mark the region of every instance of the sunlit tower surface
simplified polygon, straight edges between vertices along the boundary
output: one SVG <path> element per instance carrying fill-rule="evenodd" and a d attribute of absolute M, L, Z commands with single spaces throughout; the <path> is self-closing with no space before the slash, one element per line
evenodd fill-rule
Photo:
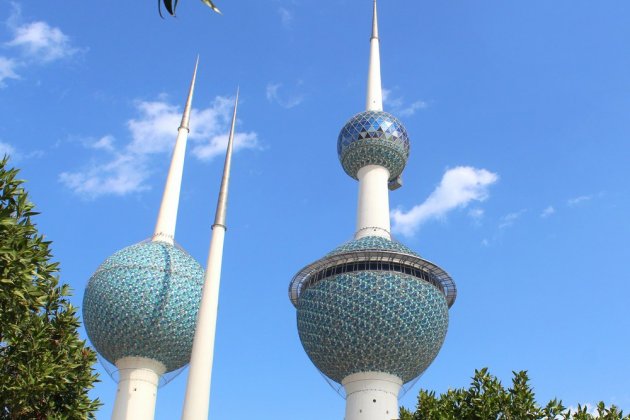
<path fill-rule="evenodd" d="M 339 158 L 345 172 L 359 183 L 356 232 L 353 239 L 300 270 L 289 284 L 289 296 L 297 311 L 297 323 L 300 340 L 310 359 L 325 376 L 344 387 L 346 398 L 346 420 L 390 420 L 398 417 L 398 396 L 402 385 L 419 377 L 435 359 L 444 341 L 448 325 L 448 310 L 456 299 L 456 287 L 450 276 L 442 269 L 392 238 L 390 231 L 389 192 L 403 185 L 400 176 L 407 162 L 410 146 L 407 130 L 395 116 L 383 111 L 380 66 L 380 58 L 376 0 L 374 0 L 373 19 L 367 89 L 366 111 L 358 113 L 348 121 L 339 134 L 337 148 Z"/>
<path fill-rule="evenodd" d="M 150 419 L 154 417 L 157 389 L 163 375 L 180 369 L 189 363 L 205 271 L 191 256 L 175 244 L 174 237 L 194 87 L 197 69 L 196 65 L 175 146 L 154 233 L 151 239 L 125 248 L 115 253 L 103 262 L 90 279 L 83 299 L 83 318 L 88 337 L 102 358 L 116 366 L 119 378 L 112 419 Z"/>

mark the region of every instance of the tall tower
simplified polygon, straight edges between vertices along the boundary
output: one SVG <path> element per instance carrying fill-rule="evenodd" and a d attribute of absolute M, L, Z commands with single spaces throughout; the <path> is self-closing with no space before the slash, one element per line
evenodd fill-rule
<path fill-rule="evenodd" d="M 357 224 L 354 239 L 333 250 L 321 259 L 306 266 L 295 275 L 289 286 L 289 296 L 297 311 L 297 323 L 300 340 L 310 359 L 321 372 L 333 381 L 343 385 L 346 393 L 346 420 L 390 420 L 398 417 L 398 396 L 401 386 L 422 374 L 437 355 L 444 341 L 448 325 L 448 309 L 456 299 L 456 287 L 450 276 L 443 269 L 391 238 L 388 189 L 395 189 L 401 185 L 400 177 L 409 156 L 409 140 L 406 129 L 396 117 L 383 111 L 377 14 L 375 0 L 374 5 L 367 90 L 366 110 L 352 117 L 341 130 L 338 139 L 337 152 L 344 171 L 359 182 Z"/>
<path fill-rule="evenodd" d="M 239 94 L 237 90 L 227 148 L 223 173 L 211 239 L 202 295 L 195 333 L 183 411 L 181 420 L 190 420 L 207 419 L 209 410 L 211 382 L 218 311 L 219 295 L 223 248 L 226 230 L 226 217 L 228 193 L 235 128 Z"/>
<path fill-rule="evenodd" d="M 158 385 L 162 375 L 179 369 L 189 362 L 203 281 L 203 269 L 191 256 L 174 243 L 175 229 L 192 101 L 198 63 L 197 59 L 185 108 L 179 129 L 154 234 L 151 239 L 125 248 L 115 253 L 104 261 L 90 279 L 84 295 L 83 306 L 83 317 L 88 336 L 99 354 L 118 368 L 119 380 L 112 419 L 118 420 L 153 419 Z"/>

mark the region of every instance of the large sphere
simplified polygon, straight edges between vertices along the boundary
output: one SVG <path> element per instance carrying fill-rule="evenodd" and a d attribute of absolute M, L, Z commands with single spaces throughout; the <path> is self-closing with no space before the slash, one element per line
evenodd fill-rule
<path fill-rule="evenodd" d="M 444 341 L 448 325 L 448 307 L 444 293 L 433 285 L 410 275 L 394 272 L 360 271 L 333 276 L 318 282 L 302 292 L 297 303 L 297 319 L 299 336 L 307 354 L 320 371 L 339 384 L 348 375 L 359 372 L 373 371 L 389 373 L 398 376 L 406 383 L 423 373 L 436 356 Z"/>
<path fill-rule="evenodd" d="M 345 125 L 339 134 L 337 147 L 339 159 L 346 173 L 357 180 L 357 171 L 367 165 L 379 165 L 388 169 L 390 173 L 390 180 L 397 178 L 402 172 L 408 159 L 410 146 L 406 129 L 400 121 L 391 114 L 381 111 L 366 111 L 355 115 Z"/>
<path fill-rule="evenodd" d="M 161 242 L 146 242 L 127 247 L 105 260 L 90 279 L 83 299 L 83 317 L 88 336 L 98 352 L 112 364 L 124 357 L 134 356 L 154 359 L 165 365 L 167 372 L 178 369 L 189 362 L 198 309 L 201 297 L 204 272 L 201 266 L 186 252 L 172 245 Z"/>

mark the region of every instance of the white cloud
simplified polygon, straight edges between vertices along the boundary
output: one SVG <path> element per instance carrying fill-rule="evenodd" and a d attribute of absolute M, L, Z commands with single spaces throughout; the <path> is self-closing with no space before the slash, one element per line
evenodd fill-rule
<path fill-rule="evenodd" d="M 294 18 L 293 13 L 287 9 L 283 7 L 279 7 L 278 9 L 278 13 L 279 13 L 282 25 L 286 28 L 290 28 Z"/>
<path fill-rule="evenodd" d="M 540 217 L 542 218 L 546 218 L 554 214 L 556 211 L 554 207 L 550 205 L 541 212 Z"/>
<path fill-rule="evenodd" d="M 383 95 L 383 102 L 392 113 L 399 116 L 404 117 L 408 117 L 413 115 L 419 110 L 428 108 L 428 104 L 424 101 L 418 100 L 408 104 L 405 102 L 403 97 L 398 97 L 394 98 L 390 89 L 385 89 L 385 87 L 382 91 Z"/>
<path fill-rule="evenodd" d="M 228 134 L 213 136 L 209 141 L 204 144 L 199 144 L 193 148 L 192 153 L 201 160 L 210 160 L 216 156 L 225 154 L 228 140 Z M 235 152 L 242 149 L 254 149 L 259 148 L 257 134 L 253 132 L 248 132 L 246 133 L 235 133 L 233 146 Z"/>
<path fill-rule="evenodd" d="M 464 166 L 459 166 L 446 171 L 440 183 L 425 201 L 408 211 L 403 211 L 399 209 L 392 211 L 393 231 L 408 236 L 413 235 L 421 225 L 430 220 L 444 217 L 448 212 L 458 208 L 462 208 L 474 201 L 485 201 L 489 195 L 488 188 L 499 180 L 499 176 L 487 170 Z"/>
<path fill-rule="evenodd" d="M 583 195 L 567 200 L 567 204 L 572 207 L 583 203 L 592 199 L 594 197 L 591 195 Z"/>
<path fill-rule="evenodd" d="M 484 216 L 484 210 L 480 208 L 475 208 L 469 210 L 468 214 L 473 220 L 478 221 Z"/>
<path fill-rule="evenodd" d="M 280 83 L 268 83 L 266 89 L 266 96 L 268 101 L 273 103 L 274 102 L 280 105 L 281 107 L 289 109 L 294 107 L 302 103 L 304 99 L 302 95 L 296 94 L 285 96 L 280 94 L 280 89 L 283 85 Z"/>
<path fill-rule="evenodd" d="M 27 159 L 37 158 L 41 158 L 45 153 L 41 150 L 33 150 L 29 152 L 25 152 L 22 150 L 20 150 L 11 144 L 7 142 L 0 141 L 0 160 L 5 154 L 9 155 L 12 161 L 21 161 Z"/>
<path fill-rule="evenodd" d="M 95 141 L 90 144 L 90 147 L 94 149 L 100 150 L 113 151 L 114 149 L 114 144 L 115 140 L 113 136 L 109 135 L 106 135 Z"/>
<path fill-rule="evenodd" d="M 64 172 L 60 174 L 60 181 L 76 193 L 81 194 L 89 198 L 95 198 L 102 195 L 125 195 L 129 193 L 149 189 L 144 183 L 149 175 L 146 159 L 146 156 L 138 156 L 131 154 L 119 154 L 112 160 L 103 164 L 96 164 L 92 165 L 83 171 L 75 172 Z"/>
<path fill-rule="evenodd" d="M 521 215 L 527 211 L 526 209 L 523 209 L 516 212 L 513 212 L 506 215 L 502 217 L 499 223 L 499 229 L 504 229 L 512 226 L 521 216 Z"/>
<path fill-rule="evenodd" d="M 0 142 L 0 160 L 6 154 L 11 156 L 15 156 L 16 150 L 11 144 L 4 142 Z"/>
<path fill-rule="evenodd" d="M 105 136 L 94 142 L 87 143 L 87 147 L 109 152 L 109 159 L 103 163 L 95 163 L 82 170 L 74 172 L 65 172 L 60 175 L 60 181 L 75 192 L 90 198 L 96 198 L 103 195 L 124 195 L 149 189 L 147 181 L 151 173 L 152 159 L 158 159 L 157 155 L 171 154 L 181 119 L 181 112 L 178 107 L 163 100 L 158 101 L 136 101 L 137 117 L 129 120 L 127 124 L 131 137 L 128 143 L 117 150 L 115 139 L 109 135 Z M 201 109 L 193 108 L 191 112 L 190 131 L 188 138 L 193 155 L 201 160 L 210 160 L 214 157 L 225 153 L 233 103 L 233 98 L 217 96 L 209 107 Z M 236 131 L 234 139 L 234 151 L 259 148 L 257 132 L 240 132 Z"/>
<path fill-rule="evenodd" d="M 37 21 L 26 23 L 22 23 L 21 9 L 19 3 L 10 1 L 11 10 L 9 17 L 4 22 L 6 26 L 12 33 L 12 38 L 8 41 L 2 43 L 2 47 L 9 47 L 16 51 L 15 56 L 0 56 L 0 88 L 5 87 L 7 79 L 21 79 L 17 69 L 23 69 L 34 64 L 44 64 L 71 56 L 81 50 L 75 47 L 68 36 L 63 33 L 61 29 L 54 27 L 43 21 Z"/>
<path fill-rule="evenodd" d="M 9 79 L 20 79 L 16 71 L 17 66 L 18 68 L 18 63 L 13 59 L 2 56 L 0 56 L 0 88 L 5 86 L 4 80 Z"/>
<path fill-rule="evenodd" d="M 41 21 L 34 22 L 23 24 L 14 28 L 14 38 L 5 45 L 20 48 L 25 56 L 44 63 L 71 56 L 79 50 L 72 46 L 69 37 L 62 32 L 59 28 L 50 26 L 48 23 Z"/>
<path fill-rule="evenodd" d="M 597 409 L 597 405 L 592 404 L 588 403 L 584 403 L 586 404 L 580 405 L 581 410 L 582 409 L 586 408 L 586 412 L 596 418 L 598 418 L 599 414 Z M 574 414 L 578 412 L 578 408 L 573 406 L 569 406 L 567 410 Z"/>

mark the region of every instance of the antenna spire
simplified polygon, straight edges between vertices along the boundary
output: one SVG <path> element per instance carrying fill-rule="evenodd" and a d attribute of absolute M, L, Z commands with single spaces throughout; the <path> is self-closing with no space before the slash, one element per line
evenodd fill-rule
<path fill-rule="evenodd" d="M 196 420 L 208 418 L 216 329 L 218 309 L 223 250 L 226 228 L 225 222 L 233 143 L 239 94 L 237 90 L 233 116 L 228 141 L 223 175 L 219 195 L 214 223 L 212 227 L 212 233 L 207 265 L 193 343 L 182 420 Z"/>
<path fill-rule="evenodd" d="M 199 60 L 199 56 L 197 56 L 194 70 L 186 103 L 177 136 L 160 208 L 156 225 L 152 241 L 160 241 L 172 244 L 174 243 L 174 239 L 183 171 L 186 147 L 189 130 L 189 122 L 197 71 Z"/>
<path fill-rule="evenodd" d="M 370 42 L 370 54 L 368 76 L 367 89 L 366 110 L 371 111 L 383 111 L 383 106 L 380 61 L 380 49 L 378 33 L 377 2 L 374 0 L 373 5 L 373 13 L 372 32 Z"/>
<path fill-rule="evenodd" d="M 225 224 L 229 182 L 231 167 L 231 162 L 233 146 L 233 142 L 235 131 L 236 118 L 238 105 L 240 87 L 238 87 L 236 95 L 231 126 L 228 141 L 223 174 L 219 195 L 213 228 L 218 225 L 222 226 L 226 228 Z"/>

